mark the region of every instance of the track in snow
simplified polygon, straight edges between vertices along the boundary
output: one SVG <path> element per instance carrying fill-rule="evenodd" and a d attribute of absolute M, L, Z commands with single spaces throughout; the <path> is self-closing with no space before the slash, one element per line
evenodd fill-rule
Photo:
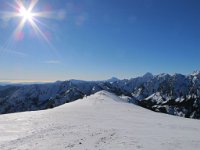
<path fill-rule="evenodd" d="M 118 97 L 110 93 L 102 91 L 83 99 L 78 100 L 74 102 L 66 104 L 56 108 L 42 111 L 18 113 L 12 114 L 0 115 L 0 150 L 16 149 L 25 150 L 25 149 L 32 150 L 53 150 L 57 149 L 62 150 L 62 149 L 81 150 L 119 150 L 161 150 L 200 150 L 200 121 L 191 119 L 182 118 L 165 114 L 157 113 L 145 109 L 125 102 Z"/>

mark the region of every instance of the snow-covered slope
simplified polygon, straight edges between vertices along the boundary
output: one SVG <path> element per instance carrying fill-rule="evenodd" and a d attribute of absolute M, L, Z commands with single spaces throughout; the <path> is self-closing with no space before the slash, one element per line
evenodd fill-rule
<path fill-rule="evenodd" d="M 118 95 L 122 95 L 124 93 L 120 91 L 120 89 L 116 87 L 112 87 L 112 83 L 101 81 L 103 82 L 97 81 L 86 81 L 74 80 L 70 80 L 68 81 L 64 81 L 52 83 L 44 84 L 22 85 L 16 85 L 0 86 L 0 114 L 27 111 L 39 110 L 51 108 L 76 100 L 95 93 L 99 91 L 104 90 L 116 93 L 118 93 Z"/>
<path fill-rule="evenodd" d="M 0 116 L 0 150 L 6 150 L 10 149 L 15 150 L 19 149 L 22 150 L 62 150 L 66 149 L 73 150 L 143 150 L 200 150 L 200 120 L 195 120 L 182 118 L 154 112 L 129 103 L 126 103 L 121 99 L 113 94 L 109 93 L 104 90 L 93 95 L 55 108 L 42 111 L 28 112 L 8 114 Z"/>
<path fill-rule="evenodd" d="M 16 112 L 39 110 L 51 108 L 82 98 L 103 90 L 114 93 L 119 96 L 126 98 L 130 103 L 134 103 L 146 108 L 150 109 L 154 111 L 166 113 L 174 115 L 183 116 L 181 117 L 200 119 L 200 72 L 196 71 L 189 75 L 174 74 L 174 75 L 165 74 L 153 75 L 150 73 L 146 73 L 144 76 L 130 79 L 130 80 L 127 79 L 121 80 L 114 78 L 110 80 L 104 81 L 85 81 L 77 80 L 61 81 L 53 83 L 44 84 L 22 85 L 14 85 L 0 86 L 0 114 Z"/>
<path fill-rule="evenodd" d="M 151 80 L 141 85 L 135 92 L 136 93 L 140 95 L 141 99 L 138 99 L 138 104 L 146 108 L 148 108 L 155 111 L 162 112 L 170 114 L 175 115 L 191 118 L 196 118 L 200 119 L 200 72 L 194 72 L 193 74 L 185 76 L 186 75 L 176 74 L 172 75 L 172 76 L 167 74 L 163 74 L 156 76 Z"/>

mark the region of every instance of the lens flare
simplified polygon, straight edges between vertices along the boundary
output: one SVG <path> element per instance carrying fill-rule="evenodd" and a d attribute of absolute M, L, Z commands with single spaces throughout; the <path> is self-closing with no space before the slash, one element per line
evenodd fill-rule
<path fill-rule="evenodd" d="M 19 11 L 19 14 L 22 18 L 23 16 L 24 21 L 25 20 L 31 21 L 33 16 L 33 13 L 26 9 L 22 7 L 21 7 Z"/>
<path fill-rule="evenodd" d="M 16 37 L 16 35 L 21 35 L 23 29 L 26 23 L 28 23 L 30 24 L 32 28 L 38 36 L 42 38 L 47 42 L 50 44 L 49 41 L 48 37 L 45 35 L 39 26 L 39 24 L 42 25 L 40 24 L 44 25 L 45 24 L 40 22 L 42 21 L 39 21 L 39 18 L 52 18 L 52 14 L 54 14 L 53 12 L 49 11 L 41 11 L 35 12 L 34 9 L 38 3 L 39 0 L 31 0 L 29 1 L 29 5 L 27 7 L 27 1 L 19 0 L 15 0 L 15 3 L 13 4 L 8 4 L 16 11 L 10 12 L 4 12 L 4 18 L 9 18 L 7 19 L 15 18 L 19 18 L 19 23 L 16 28 L 15 28 L 13 33 L 13 37 Z M 20 36 L 21 38 L 19 38 L 20 40 L 22 39 L 22 36 Z M 26 3 L 24 3 L 25 1 Z"/>

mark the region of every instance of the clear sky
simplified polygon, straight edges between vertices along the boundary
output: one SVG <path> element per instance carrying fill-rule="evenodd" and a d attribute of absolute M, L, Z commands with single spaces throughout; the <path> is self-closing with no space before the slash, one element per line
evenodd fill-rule
<path fill-rule="evenodd" d="M 200 0 L 38 0 L 31 11 L 27 13 L 29 6 L 29 0 L 19 1 L 5 0 L 1 0 L 0 7 L 0 73 L 0 80 L 50 81 L 71 79 L 98 80 L 109 78 L 113 76 L 120 78 L 131 78 L 149 72 L 156 74 L 164 72 L 172 74 L 176 72 L 179 73 L 188 74 L 195 70 L 200 70 Z M 23 3 L 25 11 L 21 8 Z"/>

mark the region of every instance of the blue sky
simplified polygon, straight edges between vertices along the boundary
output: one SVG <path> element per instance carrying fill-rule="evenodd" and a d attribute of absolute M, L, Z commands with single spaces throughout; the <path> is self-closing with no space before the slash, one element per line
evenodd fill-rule
<path fill-rule="evenodd" d="M 200 16 L 200 0 L 39 0 L 31 12 L 50 12 L 48 18 L 36 17 L 37 21 L 36 23 L 43 35 L 43 36 L 34 30 L 29 21 L 27 20 L 19 34 L 13 34 L 23 17 L 4 18 L 5 12 L 17 12 L 12 6 L 16 5 L 15 1 L 2 0 L 0 4 L 1 15 L 0 28 L 0 80 L 8 80 L 12 81 L 16 80 L 35 81 L 50 81 L 71 79 L 98 80 L 109 78 L 113 76 L 120 78 L 131 78 L 149 72 L 156 74 L 164 72 L 172 74 L 176 72 L 186 74 L 188 74 L 195 70 L 200 70 Z M 29 6 L 28 0 L 24 1 L 25 8 Z"/>

